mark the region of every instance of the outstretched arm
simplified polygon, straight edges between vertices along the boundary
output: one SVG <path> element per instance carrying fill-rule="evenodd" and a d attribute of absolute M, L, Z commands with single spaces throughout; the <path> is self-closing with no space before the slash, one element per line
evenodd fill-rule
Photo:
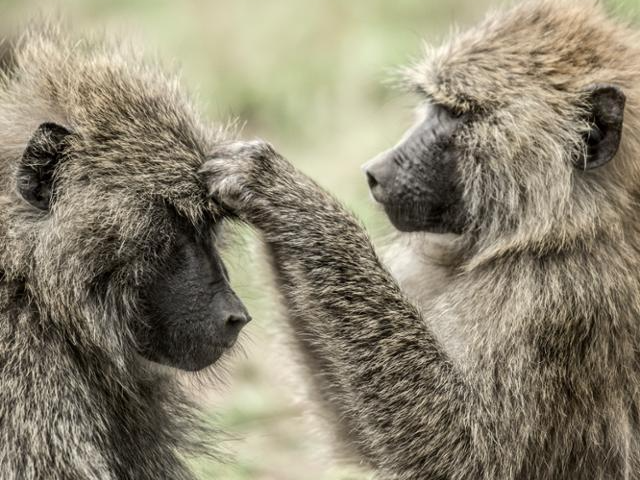
<path fill-rule="evenodd" d="M 337 201 L 284 160 L 266 142 L 235 143 L 206 164 L 205 170 L 212 195 L 261 231 L 272 253 L 277 276 L 289 310 L 289 318 L 296 337 L 330 391 L 326 399 L 344 420 L 357 450 L 374 466 L 403 479 L 456 477 L 475 478 L 479 475 L 478 460 L 473 449 L 469 410 L 474 402 L 462 379 L 413 306 L 406 301 L 395 282 L 381 264 L 363 228 Z"/>

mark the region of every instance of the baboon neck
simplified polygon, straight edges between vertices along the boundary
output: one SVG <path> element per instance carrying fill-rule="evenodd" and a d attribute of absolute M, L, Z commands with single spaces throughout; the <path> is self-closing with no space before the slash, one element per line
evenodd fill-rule
<path fill-rule="evenodd" d="M 24 306 L 20 309 L 6 308 L 18 301 L 9 291 L 9 287 L 5 281 L 0 287 L 0 416 L 2 422 L 0 449 L 0 469 L 4 478 L 156 479 L 161 478 L 186 480 L 192 478 L 179 455 L 194 450 L 196 444 L 189 436 L 195 422 L 194 412 L 178 387 L 170 377 L 154 373 L 134 363 L 126 368 L 115 364 L 103 353 L 76 345 L 53 327 L 46 329 L 36 311 Z M 54 462 L 57 470 L 51 471 Z"/>

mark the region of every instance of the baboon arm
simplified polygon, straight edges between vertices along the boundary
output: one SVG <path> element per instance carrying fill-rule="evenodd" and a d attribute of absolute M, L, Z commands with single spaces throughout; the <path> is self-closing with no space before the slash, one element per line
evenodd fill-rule
<path fill-rule="evenodd" d="M 322 241 L 314 241 L 302 249 L 293 238 L 278 240 L 268 234 L 268 240 L 281 290 L 284 294 L 289 320 L 296 340 L 306 356 L 318 390 L 324 401 L 337 415 L 341 432 L 345 434 L 357 451 L 375 467 L 398 474 L 400 478 L 449 478 L 462 471 L 472 477 L 478 472 L 472 446 L 471 427 L 466 421 L 473 402 L 460 376 L 417 313 L 403 298 L 378 261 L 365 238 L 348 229 L 340 230 L 336 224 L 336 230 L 326 232 L 326 241 L 363 240 L 359 245 L 364 250 L 334 257 L 326 267 L 308 260 L 330 247 Z M 359 272 L 357 268 L 368 268 L 370 275 Z M 354 264 L 359 259 L 364 263 Z"/>
<path fill-rule="evenodd" d="M 357 450 L 376 467 L 403 478 L 453 478 L 462 473 L 466 479 L 479 473 L 472 443 L 472 426 L 468 421 L 473 400 L 461 377 L 416 310 L 404 297 L 390 275 L 381 264 L 364 229 L 340 204 L 309 179 L 296 171 L 264 144 L 248 144 L 245 150 L 232 152 L 234 157 L 209 161 L 206 167 L 214 196 L 223 200 L 241 216 L 260 230 L 270 248 L 295 335 L 314 365 L 327 401 L 344 421 Z"/>

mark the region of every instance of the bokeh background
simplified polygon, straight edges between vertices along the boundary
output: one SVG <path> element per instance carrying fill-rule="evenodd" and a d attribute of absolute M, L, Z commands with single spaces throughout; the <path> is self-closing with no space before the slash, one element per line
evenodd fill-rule
<path fill-rule="evenodd" d="M 421 54 L 421 41 L 438 42 L 455 26 L 464 27 L 481 18 L 487 9 L 500 5 L 494 0 L 60 0 L 56 4 L 21 0 L 0 0 L 0 31 L 7 32 L 42 12 L 56 12 L 78 31 L 98 29 L 133 35 L 149 52 L 182 69 L 185 87 L 195 94 L 206 116 L 220 123 L 240 118 L 244 137 L 260 136 L 269 139 L 282 153 L 344 201 L 361 219 L 380 243 L 391 228 L 370 201 L 359 165 L 395 142 L 412 121 L 413 98 L 392 88 L 393 70 Z M 201 402 L 210 422 L 228 433 L 220 446 L 230 454 L 226 463 L 203 458 L 190 459 L 201 478 L 222 478 L 230 480 L 358 480 L 370 478 L 366 472 L 331 460 L 333 443 L 309 412 L 295 366 L 295 359 L 288 354 L 284 330 L 260 255 L 256 236 L 241 227 L 224 257 L 230 265 L 234 284 L 250 308 L 254 320 L 247 328 L 240 350 L 213 374 L 186 380 L 194 396 Z M 611 0 L 606 3 L 620 14 L 637 22 L 640 0 Z"/>

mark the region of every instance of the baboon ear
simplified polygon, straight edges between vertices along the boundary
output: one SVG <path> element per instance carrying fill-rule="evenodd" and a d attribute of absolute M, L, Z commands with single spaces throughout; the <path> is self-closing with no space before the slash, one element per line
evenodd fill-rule
<path fill-rule="evenodd" d="M 22 197 L 32 205 L 41 210 L 48 210 L 54 194 L 55 169 L 63 156 L 66 145 L 66 139 L 70 132 L 65 128 L 55 123 L 43 123 L 36 130 L 27 145 L 22 157 L 17 174 L 17 190 Z"/>
<path fill-rule="evenodd" d="M 616 154 L 620 146 L 626 99 L 624 92 L 618 87 L 613 85 L 594 85 L 588 89 L 589 111 L 589 120 L 591 124 L 591 128 L 585 136 L 587 147 L 587 155 L 583 162 L 575 166 L 585 170 L 599 167 L 609 162 Z"/>

